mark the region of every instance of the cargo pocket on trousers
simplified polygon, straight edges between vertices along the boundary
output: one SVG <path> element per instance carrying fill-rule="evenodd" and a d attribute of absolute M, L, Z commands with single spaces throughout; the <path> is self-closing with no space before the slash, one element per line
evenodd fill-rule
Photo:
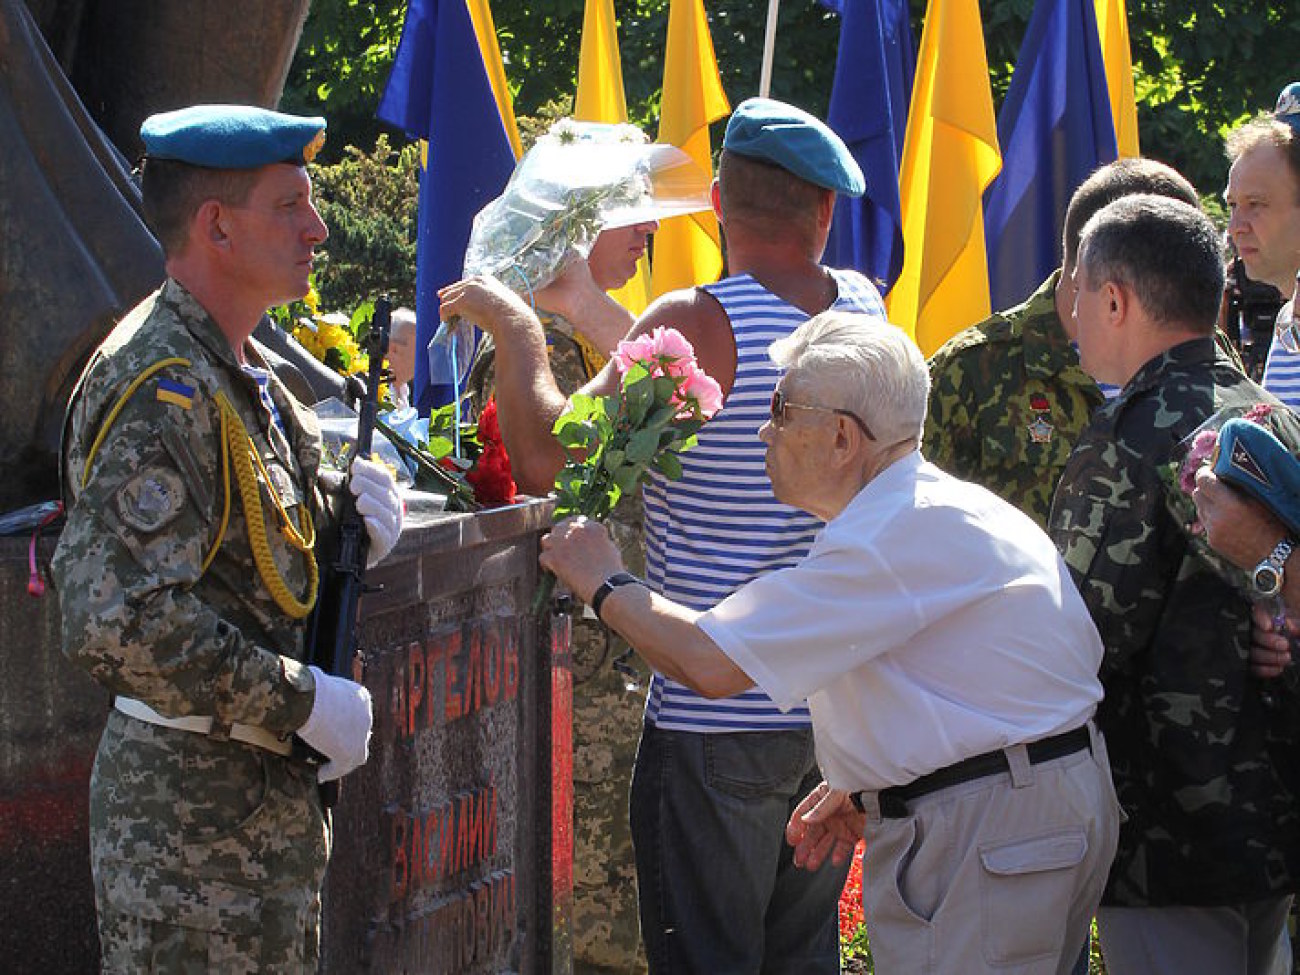
<path fill-rule="evenodd" d="M 262 970 L 262 898 L 255 892 L 237 886 L 175 874 L 165 870 L 127 866 L 121 873 L 113 872 L 103 885 L 104 896 L 118 923 L 113 926 L 131 940 L 129 944 L 103 946 L 106 958 L 119 960 L 109 970 L 163 973 L 191 969 L 227 973 L 255 973 Z"/>
<path fill-rule="evenodd" d="M 1037 959 L 1059 955 L 1063 947 L 1065 921 L 1077 884 L 1076 869 L 1087 854 L 1088 842 L 1084 829 L 1079 827 L 1055 831 L 1041 836 L 980 848 L 981 878 L 982 941 L 984 958 L 990 965 L 1018 965 Z"/>

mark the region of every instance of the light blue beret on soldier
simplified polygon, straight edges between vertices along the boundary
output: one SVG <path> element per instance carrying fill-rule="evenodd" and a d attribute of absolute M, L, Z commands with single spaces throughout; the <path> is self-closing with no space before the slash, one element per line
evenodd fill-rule
<path fill-rule="evenodd" d="M 1216 476 L 1258 500 L 1285 524 L 1292 536 L 1300 536 L 1300 463 L 1268 429 L 1247 420 L 1236 418 L 1226 421 L 1219 433 L 1217 454 L 1213 466 Z"/>
<path fill-rule="evenodd" d="M 276 163 L 302 165 L 311 162 L 324 141 L 326 123 L 324 118 L 293 116 L 252 106 L 215 104 L 195 106 L 150 116 L 141 126 L 140 132 L 148 159 L 178 161 L 197 166 L 221 169 L 251 169 Z"/>
<path fill-rule="evenodd" d="M 1278 120 L 1290 125 L 1293 129 L 1300 130 L 1300 82 L 1291 82 L 1279 94 L 1274 111 L 1274 115 Z"/>
<path fill-rule="evenodd" d="M 850 197 L 862 196 L 866 188 L 863 173 L 843 141 L 825 124 L 810 114 L 788 104 L 771 99 L 754 97 L 742 102 L 734 111 L 727 125 L 722 148 L 739 155 L 772 163 L 811 183 Z"/>

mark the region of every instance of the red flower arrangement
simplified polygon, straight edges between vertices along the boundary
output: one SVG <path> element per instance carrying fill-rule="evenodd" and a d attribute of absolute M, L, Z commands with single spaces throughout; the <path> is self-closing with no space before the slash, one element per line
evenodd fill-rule
<path fill-rule="evenodd" d="M 475 464 L 465 475 L 466 480 L 473 487 L 476 500 L 484 504 L 509 504 L 515 500 L 517 489 L 512 477 L 511 466 L 501 435 L 498 419 L 495 398 L 491 398 L 478 419 L 478 435 L 482 448 Z"/>

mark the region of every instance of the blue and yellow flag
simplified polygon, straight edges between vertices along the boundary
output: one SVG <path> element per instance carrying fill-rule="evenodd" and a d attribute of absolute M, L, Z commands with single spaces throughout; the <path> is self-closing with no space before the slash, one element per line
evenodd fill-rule
<path fill-rule="evenodd" d="M 585 10 L 578 68 L 578 79 L 574 115 L 577 120 L 604 123 L 627 123 L 627 112 L 613 4 L 613 0 L 587 0 Z M 635 274 L 623 287 L 610 293 L 614 299 L 635 316 L 639 316 L 648 303 L 650 276 L 648 256 L 643 255 L 638 262 Z"/>
<path fill-rule="evenodd" d="M 1138 157 L 1140 153 L 1131 50 L 1125 0 L 1096 0 L 1095 11 L 1107 80 L 1108 91 L 1119 157 L 1124 158 Z"/>
<path fill-rule="evenodd" d="M 466 0 L 410 0 L 397 56 L 377 113 L 378 117 L 429 143 L 426 172 L 421 173 L 417 247 L 417 348 L 426 349 L 439 323 L 437 289 L 460 279 L 473 216 L 502 191 L 513 169 L 515 157 L 477 39 Z M 473 349 L 457 349 L 454 361 L 450 350 L 440 346 L 416 358 L 412 400 L 423 410 L 450 402 L 464 379 Z"/>
<path fill-rule="evenodd" d="M 658 141 L 678 146 L 690 156 L 703 172 L 713 173 L 709 124 L 729 114 L 730 106 L 723 89 L 702 0 L 671 0 L 664 63 L 663 88 Z M 664 221 L 655 239 L 651 283 L 652 296 L 717 280 L 722 268 L 721 237 L 716 218 L 710 210 L 676 217 Z"/>
<path fill-rule="evenodd" d="M 843 5 L 839 45 L 827 123 L 844 140 L 863 171 L 868 186 L 862 198 L 839 197 L 823 261 L 830 266 L 854 268 L 878 281 L 886 291 L 902 271 L 904 249 L 899 187 L 899 166 L 905 138 L 907 110 L 911 96 L 915 59 L 907 0 L 859 0 Z"/>
<path fill-rule="evenodd" d="M 930 0 L 922 35 L 900 175 L 900 189 L 905 247 L 903 270 L 888 297 L 887 306 L 891 320 L 913 336 L 926 356 L 958 331 L 985 318 L 990 310 L 981 196 L 1001 166 L 978 0 Z"/>
<path fill-rule="evenodd" d="M 1037 0 L 999 119 L 998 134 L 1003 156 L 1002 172 L 990 188 L 985 213 L 992 307 L 1001 310 L 1025 300 L 1060 263 L 1065 210 L 1074 191 L 1095 168 L 1116 158 L 1116 142 L 1092 0 Z"/>

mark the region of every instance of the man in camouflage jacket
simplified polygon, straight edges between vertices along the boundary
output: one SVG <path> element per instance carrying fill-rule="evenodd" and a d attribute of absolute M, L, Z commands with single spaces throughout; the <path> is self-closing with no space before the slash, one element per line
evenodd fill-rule
<path fill-rule="evenodd" d="M 1192 505 L 1177 483 L 1187 438 L 1218 411 L 1273 400 L 1214 346 L 1213 328 L 1223 283 L 1218 232 L 1206 217 L 1183 204 L 1151 196 L 1129 196 L 1104 208 L 1085 227 L 1079 252 L 1075 314 L 1082 367 L 1100 381 L 1124 385 L 1121 395 L 1100 409 L 1067 464 L 1052 508 L 1050 527 L 1101 633 L 1106 652 L 1101 672 L 1105 695 L 1097 719 L 1106 736 L 1119 798 L 1128 815 L 1097 921 L 1111 974 L 1289 971 L 1285 921 L 1300 862 L 1300 819 L 1294 783 L 1285 770 L 1295 746 L 1293 723 L 1269 705 L 1269 690 L 1250 672 L 1251 606 L 1245 577 L 1216 556 L 1189 527 Z M 1276 427 L 1285 440 L 1300 445 L 1295 419 L 1283 413 Z"/>
<path fill-rule="evenodd" d="M 53 563 L 63 615 L 64 652 L 116 696 L 91 774 L 90 839 L 104 972 L 315 972 L 318 965 L 320 893 L 331 840 L 317 785 L 364 762 L 372 710 L 366 688 L 309 666 L 303 631 L 316 593 L 315 516 L 323 512 L 316 481 L 322 452 L 315 418 L 273 377 L 249 336 L 267 306 L 306 294 L 312 250 L 327 234 L 314 207 L 305 166 L 325 122 L 235 106 L 198 106 L 145 121 L 144 207 L 167 253 L 168 280 L 115 327 L 88 364 L 68 409 L 63 476 L 70 512 Z M 357 461 L 351 482 L 371 537 L 371 559 L 382 557 L 400 532 L 400 503 L 389 476 Z M 290 736 L 296 733 L 328 761 L 320 767 L 291 755 Z M 382 491 L 359 487 L 368 476 Z"/>
<path fill-rule="evenodd" d="M 989 488 L 1046 527 L 1053 493 L 1070 451 L 1104 397 L 1096 382 L 1080 369 L 1073 345 L 1071 276 L 1083 225 L 1103 206 L 1130 193 L 1157 193 L 1198 206 L 1196 191 L 1186 179 L 1166 165 L 1145 159 L 1126 159 L 1098 168 L 1074 193 L 1065 218 L 1063 240 L 1064 263 L 1024 303 L 957 334 L 930 358 L 932 384 L 924 436 L 925 457 L 954 475 Z"/>

